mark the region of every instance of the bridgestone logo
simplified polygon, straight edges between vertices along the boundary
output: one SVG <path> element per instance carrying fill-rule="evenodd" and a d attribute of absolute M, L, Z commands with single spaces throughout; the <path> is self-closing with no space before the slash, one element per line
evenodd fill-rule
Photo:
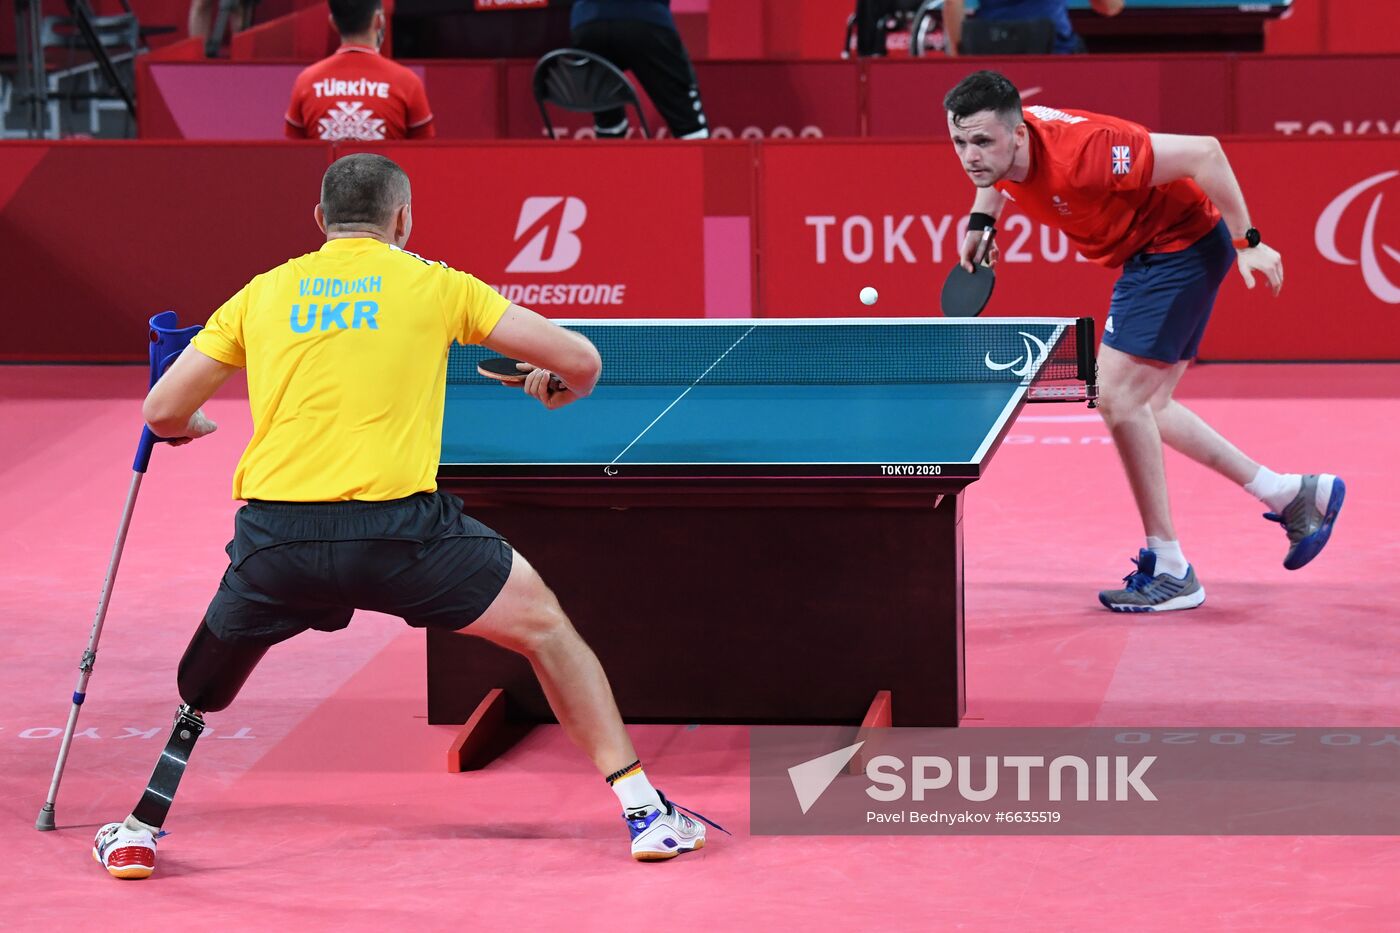
<path fill-rule="evenodd" d="M 582 242 L 576 234 L 587 218 L 587 207 L 583 201 L 574 197 L 528 197 L 523 203 L 515 234 L 515 241 L 525 243 L 507 267 L 508 273 L 536 273 L 559 272 L 571 268 L 578 262 L 582 252 Z"/>
<path fill-rule="evenodd" d="M 505 270 L 509 274 L 555 274 L 574 268 L 583 255 L 583 241 L 580 233 L 588 216 L 588 207 L 581 198 L 570 196 L 530 196 L 523 201 L 514 236 L 520 248 Z M 494 287 L 509 300 L 527 307 L 544 306 L 619 306 L 625 303 L 626 283 L 551 282 L 539 284 L 502 283 Z"/>
<path fill-rule="evenodd" d="M 611 284 L 525 285 L 495 285 L 496 290 L 509 300 L 527 307 L 557 305 L 624 305 L 626 284 Z"/>

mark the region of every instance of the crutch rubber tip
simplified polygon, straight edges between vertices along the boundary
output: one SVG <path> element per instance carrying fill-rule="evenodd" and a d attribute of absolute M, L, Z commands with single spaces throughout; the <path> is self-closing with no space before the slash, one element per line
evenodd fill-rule
<path fill-rule="evenodd" d="M 35 826 L 36 830 L 41 831 L 52 831 L 56 829 L 55 820 L 55 814 L 52 806 L 46 805 L 40 810 Z"/>

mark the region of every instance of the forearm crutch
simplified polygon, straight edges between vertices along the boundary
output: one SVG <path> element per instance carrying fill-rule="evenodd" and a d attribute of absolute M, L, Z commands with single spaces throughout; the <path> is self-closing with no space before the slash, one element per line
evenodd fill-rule
<path fill-rule="evenodd" d="M 46 800 L 38 815 L 35 826 L 38 831 L 55 830 L 55 804 L 81 707 L 85 699 L 87 685 L 94 667 L 97 649 L 135 504 L 143 476 L 147 469 L 154 444 L 166 439 L 156 437 L 148 428 L 143 428 L 133 467 L 133 473 L 87 646 L 80 661 L 79 674 Z M 149 324 L 149 387 L 153 387 L 159 378 L 200 329 L 200 325 L 178 328 L 175 311 L 165 311 L 151 318 Z"/>

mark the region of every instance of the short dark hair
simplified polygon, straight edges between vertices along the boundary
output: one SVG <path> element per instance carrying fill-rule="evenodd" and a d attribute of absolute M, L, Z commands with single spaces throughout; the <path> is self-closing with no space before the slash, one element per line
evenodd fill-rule
<path fill-rule="evenodd" d="M 946 94 L 943 103 L 946 110 L 952 114 L 955 126 L 964 118 L 982 111 L 992 110 L 1008 125 L 1014 126 L 1023 121 L 1020 96 L 1016 87 L 1001 73 L 988 70 L 981 70 L 968 75 Z"/>
<path fill-rule="evenodd" d="M 411 193 L 408 176 L 395 162 L 383 156 L 369 153 L 357 153 L 337 159 L 324 173 L 321 189 L 321 205 L 326 226 L 366 225 L 382 228 L 392 222 L 395 211 L 410 200 Z"/>
<path fill-rule="evenodd" d="M 353 35 L 363 33 L 369 29 L 374 13 L 382 7 L 382 0 L 329 0 L 330 14 L 340 35 Z"/>

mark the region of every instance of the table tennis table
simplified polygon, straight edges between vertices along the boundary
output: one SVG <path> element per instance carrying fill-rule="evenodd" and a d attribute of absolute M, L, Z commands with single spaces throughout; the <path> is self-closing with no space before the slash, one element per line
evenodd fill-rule
<path fill-rule="evenodd" d="M 1087 40 L 1089 52 L 1123 54 L 1160 52 L 1165 49 L 1196 52 L 1263 52 L 1266 23 L 1288 14 L 1295 0 L 1128 0 L 1122 12 L 1109 18 L 1093 11 L 1091 0 L 1068 0 L 1067 8 L 1074 31 Z M 905 7 L 917 22 L 925 10 L 933 16 L 934 29 L 941 29 L 943 5 L 935 0 L 922 4 L 909 0 Z M 979 0 L 968 0 L 964 9 L 971 15 L 976 15 Z"/>
<path fill-rule="evenodd" d="M 1027 398 L 1081 400 L 1094 393 L 1093 320 L 1088 318 L 597 321 L 560 322 L 591 338 L 603 359 L 603 377 L 590 397 L 551 413 L 519 390 L 478 376 L 475 365 L 488 350 L 453 346 L 449 361 L 439 486 L 464 498 L 468 512 L 499 531 L 535 566 L 607 669 L 624 718 L 631 722 L 861 723 L 880 694 L 896 725 L 956 725 L 965 708 L 961 515 L 963 491 L 984 472 Z M 480 724 L 487 718 L 525 724 L 553 721 L 545 699 L 524 660 L 475 638 L 431 630 L 428 635 L 429 722 Z"/>
<path fill-rule="evenodd" d="M 1129 0 L 1118 15 L 1106 18 L 1093 11 L 1089 0 L 1069 0 L 1068 6 L 1073 29 L 1087 40 L 1090 52 L 1124 54 L 1139 52 L 1159 52 L 1165 49 L 1198 52 L 1263 52 L 1265 48 L 1265 28 L 1268 23 L 1285 15 L 1294 4 L 1294 0 Z"/>

